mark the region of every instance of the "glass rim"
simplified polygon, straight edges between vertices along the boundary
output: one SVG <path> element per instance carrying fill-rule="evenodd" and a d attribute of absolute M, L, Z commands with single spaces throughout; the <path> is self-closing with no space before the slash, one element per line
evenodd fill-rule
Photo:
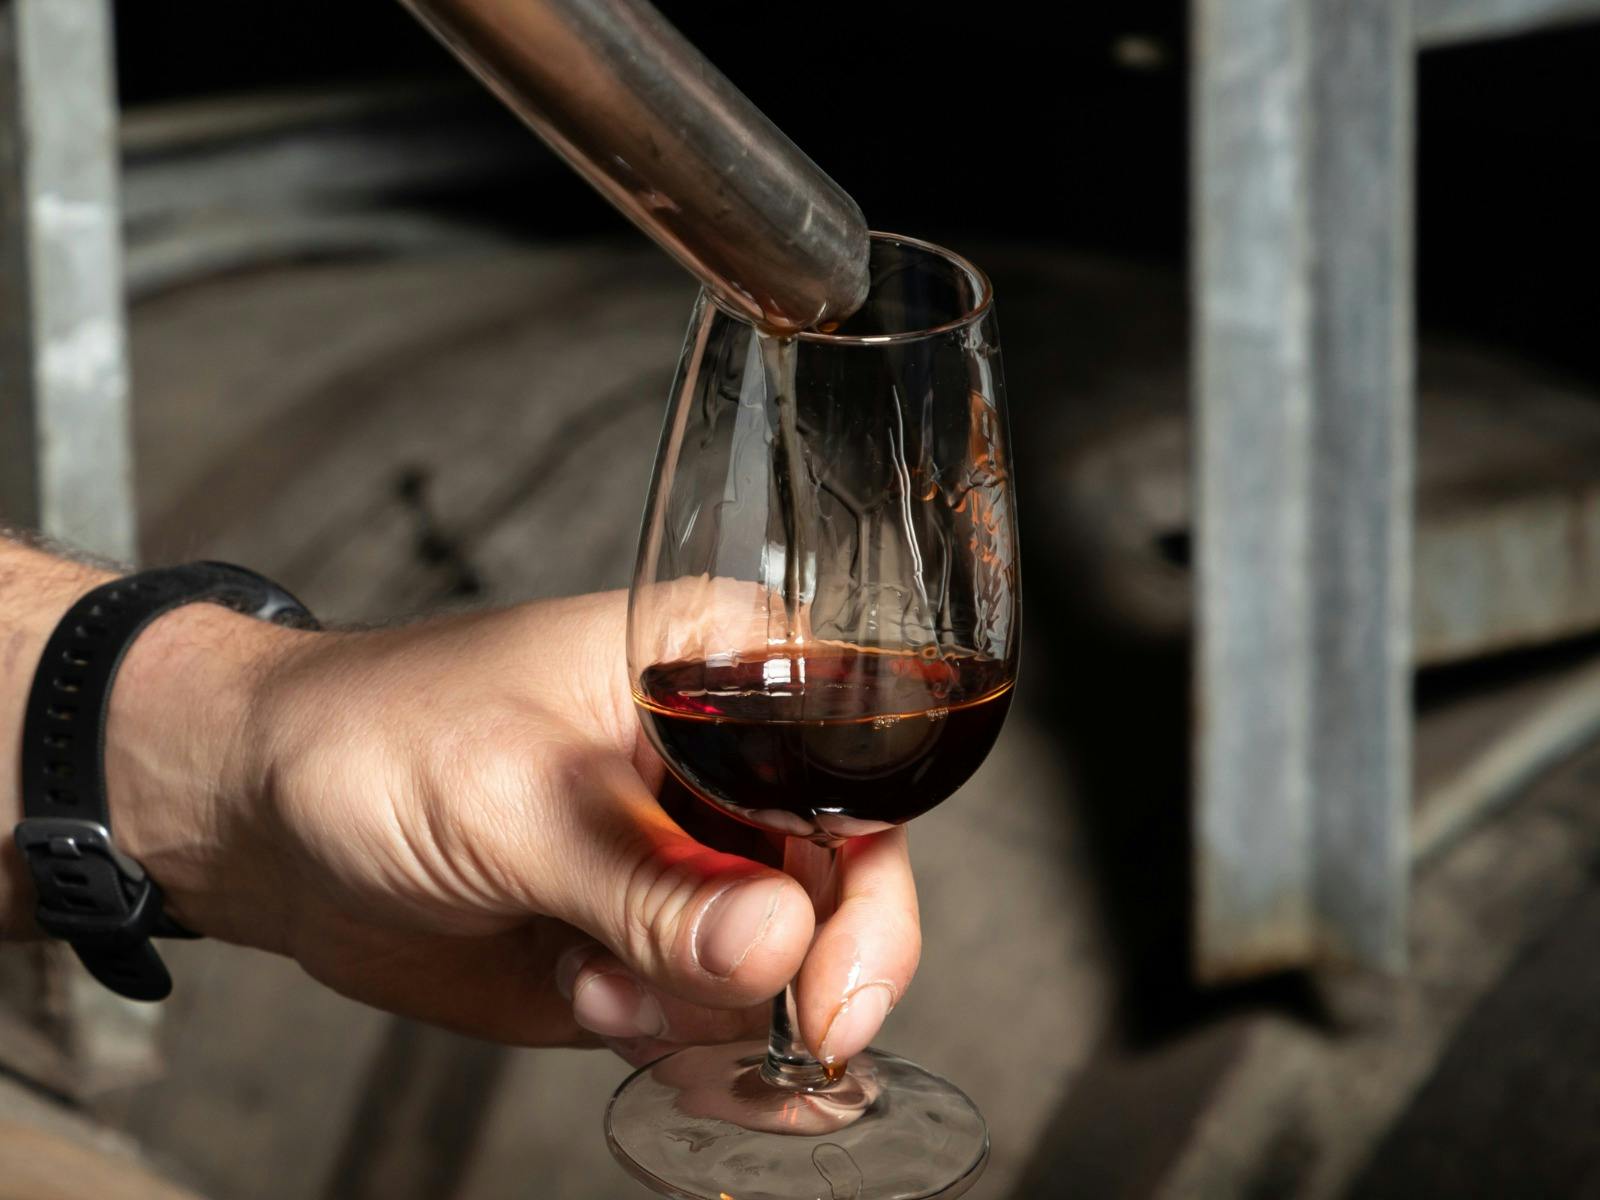
<path fill-rule="evenodd" d="M 918 329 L 881 334 L 838 334 L 809 329 L 786 335 L 798 341 L 835 346 L 877 346 L 921 340 L 951 332 L 981 321 L 993 307 L 993 286 L 986 273 L 964 256 L 929 241 L 891 232 L 874 230 L 869 232 L 869 240 L 905 245 L 928 253 L 969 276 L 977 290 L 977 299 L 965 312 L 939 324 Z M 760 328 L 745 315 L 732 311 L 707 290 L 710 298 L 723 313 L 755 328 Z"/>

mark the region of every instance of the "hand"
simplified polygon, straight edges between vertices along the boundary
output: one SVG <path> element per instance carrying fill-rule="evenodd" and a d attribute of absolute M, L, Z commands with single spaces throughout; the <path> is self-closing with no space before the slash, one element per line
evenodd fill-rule
<path fill-rule="evenodd" d="M 170 913 L 195 931 L 293 956 L 319 981 L 359 1001 L 484 1037 L 532 1046 L 606 1042 L 636 1064 L 676 1044 L 760 1036 L 772 997 L 797 973 L 801 1034 L 818 1055 L 847 1059 L 865 1046 L 912 978 L 921 945 L 904 829 L 855 839 L 841 849 L 841 903 L 819 931 L 806 893 L 788 876 L 725 847 L 766 850 L 762 837 L 694 800 L 683 817 L 707 832 L 697 841 L 661 805 L 674 791 L 634 714 L 624 661 L 625 596 L 614 592 L 368 632 L 299 634 L 200 604 L 163 617 L 135 644 L 114 691 L 107 749 L 117 839 L 162 883 Z"/>

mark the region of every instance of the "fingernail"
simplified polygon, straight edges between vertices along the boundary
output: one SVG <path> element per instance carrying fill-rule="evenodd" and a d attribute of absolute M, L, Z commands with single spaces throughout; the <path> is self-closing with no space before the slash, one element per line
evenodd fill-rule
<path fill-rule="evenodd" d="M 577 977 L 586 961 L 599 947 L 593 944 L 580 944 L 566 950 L 558 957 L 555 968 L 555 983 L 559 993 L 564 999 L 571 1000 Z"/>
<path fill-rule="evenodd" d="M 580 1026 L 601 1036 L 618 1038 L 655 1037 L 665 1032 L 666 1022 L 658 1001 L 635 981 L 625 975 L 607 972 L 592 974 L 578 985 L 573 1000 L 573 1017 Z"/>
<path fill-rule="evenodd" d="M 782 883 L 762 882 L 736 884 L 718 895 L 701 915 L 694 933 L 694 948 L 698 964 L 714 976 L 727 977 L 734 973 L 751 950 L 765 935 L 778 905 L 783 889 Z"/>
<path fill-rule="evenodd" d="M 848 995 L 829 1023 L 822 1039 L 819 1057 L 824 1064 L 831 1064 L 864 1048 L 881 1026 L 892 1006 L 892 992 L 887 984 L 874 983 L 864 985 Z M 841 1048 L 847 1049 L 847 1055 L 838 1053 Z"/>

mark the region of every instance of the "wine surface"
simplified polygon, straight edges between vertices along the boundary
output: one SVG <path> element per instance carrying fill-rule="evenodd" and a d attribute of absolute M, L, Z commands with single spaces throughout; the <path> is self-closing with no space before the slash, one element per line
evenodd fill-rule
<path fill-rule="evenodd" d="M 976 657 L 946 658 L 825 646 L 809 652 L 790 650 L 765 659 L 725 662 L 681 661 L 655 665 L 643 671 L 635 698 L 648 733 L 670 767 L 695 793 L 742 819 L 792 835 L 846 837 L 874 831 L 914 818 L 946 798 L 968 779 L 991 749 L 1009 708 L 1011 681 L 1003 663 Z"/>

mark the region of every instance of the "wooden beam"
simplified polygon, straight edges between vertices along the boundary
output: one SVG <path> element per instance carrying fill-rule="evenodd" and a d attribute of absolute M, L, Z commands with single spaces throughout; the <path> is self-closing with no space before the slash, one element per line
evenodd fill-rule
<path fill-rule="evenodd" d="M 1413 53 L 1407 5 L 1385 0 L 1197 0 L 1194 86 L 1197 388 L 1196 963 L 1202 979 L 1216 980 L 1336 961 L 1393 969 L 1403 961 L 1408 783 L 1412 360 L 1410 220 Z"/>
<path fill-rule="evenodd" d="M 1459 42 L 1510 36 L 1587 21 L 1600 20 L 1600 0 L 1415 0 L 1415 33 L 1418 44 L 1425 49 Z"/>
<path fill-rule="evenodd" d="M 0 1165 L 0 1200 L 186 1200 L 202 1200 L 198 1195 L 156 1173 L 132 1141 L 93 1123 L 78 1112 L 16 1082 L 0 1076 Z"/>

